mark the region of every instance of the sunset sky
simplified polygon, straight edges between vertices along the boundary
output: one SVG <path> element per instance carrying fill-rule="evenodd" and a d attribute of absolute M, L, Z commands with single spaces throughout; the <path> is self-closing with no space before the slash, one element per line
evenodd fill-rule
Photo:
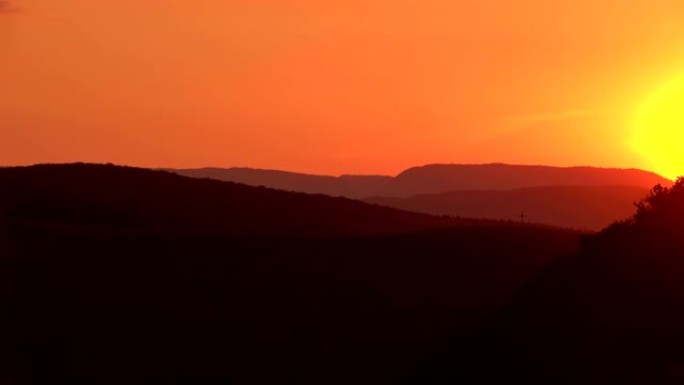
<path fill-rule="evenodd" d="M 393 174 L 411 166 L 429 163 L 508 163 L 634 167 L 663 171 L 629 145 L 635 112 L 656 89 L 684 72 L 684 1 L 678 0 L 419 0 L 190 0 L 0 0 L 0 75 L 0 165 L 79 161 L 106 162 L 155 167 L 246 166 L 328 174 L 355 173 Z"/>

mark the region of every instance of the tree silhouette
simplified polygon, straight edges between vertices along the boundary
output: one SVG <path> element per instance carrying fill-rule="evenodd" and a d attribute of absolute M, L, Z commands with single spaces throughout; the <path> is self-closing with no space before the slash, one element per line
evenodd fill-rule
<path fill-rule="evenodd" d="M 648 196 L 635 204 L 637 211 L 633 219 L 637 221 L 641 218 L 658 212 L 661 210 L 666 210 L 672 208 L 672 205 L 683 199 L 684 199 L 684 177 L 679 177 L 672 187 L 664 187 L 659 184 L 653 187 Z"/>

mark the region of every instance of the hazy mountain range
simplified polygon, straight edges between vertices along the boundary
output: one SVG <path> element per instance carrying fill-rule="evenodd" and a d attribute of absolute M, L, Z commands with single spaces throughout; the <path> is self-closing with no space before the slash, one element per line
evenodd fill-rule
<path fill-rule="evenodd" d="M 281 190 L 335 196 L 342 196 L 350 198 L 363 198 L 377 195 L 381 192 L 385 191 L 392 182 L 394 178 L 387 176 L 344 175 L 339 177 L 307 174 L 275 170 L 269 170 L 246 168 L 202 168 L 198 169 L 166 169 L 184 176 L 203 178 L 208 178 L 245 184 L 255 186 L 263 186 Z"/>
<path fill-rule="evenodd" d="M 368 198 L 363 201 L 415 212 L 476 218 L 505 219 L 516 220 L 589 230 L 599 230 L 620 219 L 624 219 L 631 215 L 634 209 L 634 204 L 648 193 L 649 189 L 636 186 L 545 186 L 503 190 L 476 190 L 447 192 L 438 194 L 419 195 L 408 198 Z"/>
<path fill-rule="evenodd" d="M 620 169 L 585 167 L 570 167 L 532 166 L 497 164 L 473 165 L 440 165 L 436 164 L 407 169 L 395 176 L 353 175 L 345 175 L 337 177 L 305 174 L 282 171 L 245 168 L 229 168 L 167 169 L 185 176 L 208 178 L 292 191 L 358 198 L 381 197 L 409 197 L 421 194 L 431 194 L 462 190 L 501 190 L 532 187 L 551 186 L 634 186 L 649 188 L 657 184 L 670 185 L 671 181 L 654 173 L 635 169 Z"/>
<path fill-rule="evenodd" d="M 633 203 L 643 196 L 656 184 L 667 186 L 673 182 L 654 173 L 633 169 L 618 169 L 583 167 L 561 167 L 488 164 L 484 165 L 430 165 L 408 169 L 395 176 L 359 176 L 347 175 L 338 177 L 310 175 L 280 171 L 239 168 L 221 169 L 215 168 L 171 170 L 182 175 L 222 180 L 293 191 L 350 197 L 364 201 L 421 213 L 501 220 L 520 220 L 583 229 L 598 230 L 617 220 L 629 216 L 633 210 Z"/>

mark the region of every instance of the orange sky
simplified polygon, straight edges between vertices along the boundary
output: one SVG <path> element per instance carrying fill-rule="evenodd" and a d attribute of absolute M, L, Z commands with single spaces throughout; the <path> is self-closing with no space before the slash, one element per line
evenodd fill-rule
<path fill-rule="evenodd" d="M 633 167 L 650 168 L 627 144 L 633 112 L 651 91 L 684 71 L 684 2 L 660 0 L 443 0 L 356 0 L 334 1 L 306 0 L 16 0 L 0 8 L 0 165 L 77 161 L 110 162 L 153 167 L 248 166 L 330 174 L 349 173 L 395 173 L 409 166 L 437 162 L 492 162 Z"/>

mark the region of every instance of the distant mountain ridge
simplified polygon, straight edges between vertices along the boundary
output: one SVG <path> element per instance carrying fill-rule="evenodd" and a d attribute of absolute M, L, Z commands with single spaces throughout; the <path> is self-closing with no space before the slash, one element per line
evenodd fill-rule
<path fill-rule="evenodd" d="M 391 176 L 369 175 L 343 175 L 338 177 L 332 176 L 316 175 L 276 170 L 270 170 L 246 168 L 202 168 L 198 169 L 165 169 L 168 171 L 191 177 L 208 178 L 256 186 L 262 186 L 281 190 L 335 196 L 342 196 L 350 198 L 361 198 L 375 195 L 378 191 L 384 191 L 386 187 L 392 180 Z"/>
<path fill-rule="evenodd" d="M 532 187 L 555 186 L 635 186 L 650 188 L 657 184 L 671 185 L 672 181 L 651 172 L 635 169 L 598 168 L 594 167 L 560 167 L 529 165 L 510 165 L 497 163 L 482 165 L 430 165 L 412 168 L 400 173 L 395 179 L 397 183 L 397 196 L 409 196 L 459 190 L 502 190 Z"/>
<path fill-rule="evenodd" d="M 519 220 L 577 229 L 590 230 L 600 230 L 614 222 L 629 217 L 634 212 L 634 204 L 649 193 L 647 188 L 635 186 L 543 186 L 504 190 L 476 190 L 454 191 L 436 194 L 424 194 L 406 198 L 379 197 L 363 199 L 364 201 L 405 210 L 436 215 L 445 215 L 502 220 Z"/>
<path fill-rule="evenodd" d="M 299 192 L 316 193 L 353 198 L 386 197 L 405 198 L 421 194 L 434 194 L 460 190 L 503 190 L 532 187 L 569 185 L 602 186 L 635 186 L 649 189 L 656 184 L 671 185 L 671 181 L 651 172 L 635 169 L 626 169 L 583 167 L 563 167 L 496 164 L 477 165 L 459 164 L 435 164 L 407 169 L 396 176 L 369 176 L 347 175 L 338 177 L 313 175 L 281 171 L 240 168 L 166 169 L 185 176 L 208 178 Z"/>

